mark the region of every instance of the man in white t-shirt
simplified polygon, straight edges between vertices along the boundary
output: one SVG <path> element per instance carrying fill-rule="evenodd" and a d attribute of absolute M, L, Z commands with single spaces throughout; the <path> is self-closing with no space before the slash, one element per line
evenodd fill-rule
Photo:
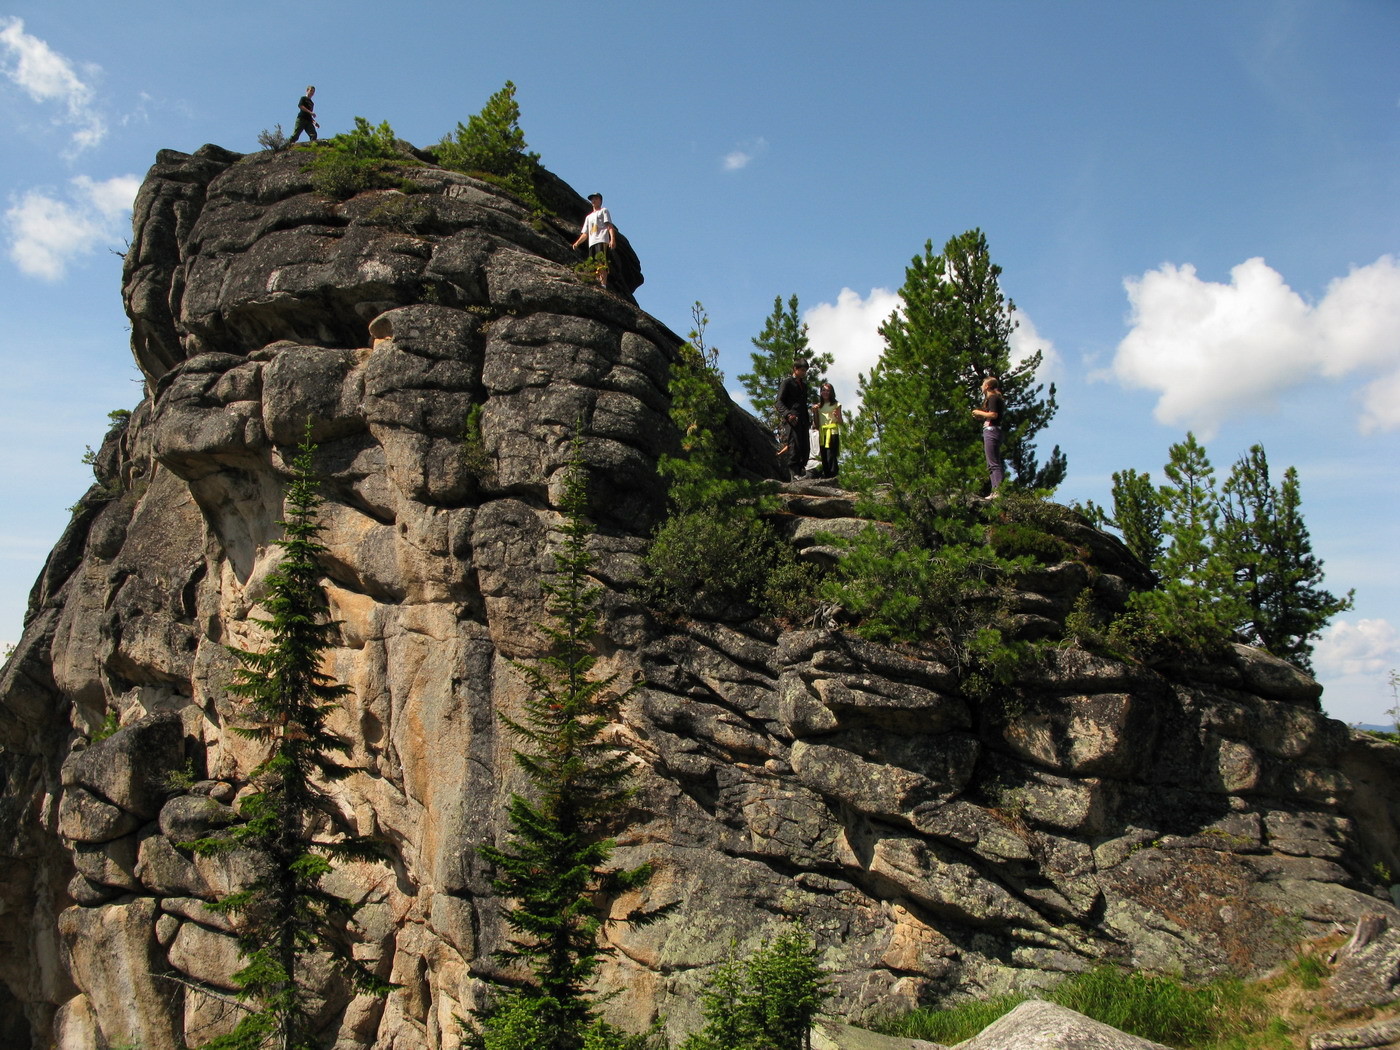
<path fill-rule="evenodd" d="M 594 192 L 588 198 L 593 208 L 584 221 L 580 235 L 572 245 L 577 249 L 587 238 L 588 246 L 588 254 L 590 258 L 601 257 L 598 272 L 599 282 L 602 287 L 607 288 L 607 279 L 611 261 L 611 253 L 616 247 L 616 230 L 612 223 L 608 209 L 604 207 L 602 195 Z"/>

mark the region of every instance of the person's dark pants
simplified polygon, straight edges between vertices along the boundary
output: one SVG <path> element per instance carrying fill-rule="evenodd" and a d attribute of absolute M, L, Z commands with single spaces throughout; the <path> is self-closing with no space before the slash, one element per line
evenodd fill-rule
<path fill-rule="evenodd" d="M 289 143 L 295 143 L 303 132 L 307 134 L 311 142 L 315 142 L 319 139 L 317 133 L 314 123 L 308 118 L 298 116 L 293 134 L 289 140 Z"/>
<path fill-rule="evenodd" d="M 1001 427 L 983 427 L 984 452 L 991 482 L 991 486 L 993 493 L 1000 487 L 1004 480 L 1004 467 L 1000 449 L 1002 437 Z"/>
<path fill-rule="evenodd" d="M 820 476 L 824 478 L 836 479 L 838 472 L 839 446 L 839 435 L 831 435 L 830 444 L 821 444 L 819 448 L 820 461 L 821 465 Z"/>
<path fill-rule="evenodd" d="M 792 477 L 796 478 L 805 476 L 808 461 L 810 457 L 810 428 L 799 423 L 797 424 L 784 424 L 780 436 L 780 443 L 786 445 L 788 450 L 786 460 Z"/>

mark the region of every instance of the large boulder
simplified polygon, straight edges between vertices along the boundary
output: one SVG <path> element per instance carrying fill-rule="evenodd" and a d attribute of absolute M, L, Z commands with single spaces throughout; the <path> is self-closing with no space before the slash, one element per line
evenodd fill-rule
<path fill-rule="evenodd" d="M 529 688 L 517 665 L 547 653 L 545 581 L 560 541 L 563 474 L 581 434 L 601 613 L 598 670 L 638 686 L 607 734 L 630 754 L 638 779 L 615 862 L 655 865 L 647 887 L 607 902 L 613 911 L 670 906 L 661 922 L 612 925 L 598 983 L 611 1019 L 638 1029 L 664 1013 L 674 1035 L 694 1025 L 703 981 L 732 951 L 752 948 L 783 919 L 801 919 L 821 950 L 838 1010 L 852 1019 L 957 996 L 1036 988 L 1106 961 L 1206 976 L 1286 959 L 1280 919 L 1317 934 L 1381 907 L 1378 871 L 1400 869 L 1400 749 L 1325 718 L 1312 679 L 1249 648 L 1188 668 L 1153 668 L 1066 645 L 990 694 L 970 690 L 934 648 L 879 646 L 822 620 L 806 627 L 757 618 L 675 620 L 646 607 L 638 582 L 648 535 L 667 510 L 657 459 L 679 448 L 667 391 L 682 341 L 624 293 L 602 289 L 573 271 L 579 198 L 555 185 L 545 220 L 493 184 L 425 164 L 411 173 L 419 193 L 374 189 L 340 202 L 315 193 L 299 150 L 244 156 L 207 146 L 191 155 L 161 152 L 137 199 L 123 290 L 148 397 L 102 443 L 97 476 L 35 586 L 25 634 L 0 678 L 0 912 L 0 1015 L 18 1003 L 36 1045 L 170 1044 L 213 1031 L 217 1002 L 157 975 L 182 973 L 227 988 L 231 934 L 203 906 L 261 870 L 246 852 L 198 858 L 180 844 L 228 825 L 264 750 L 236 732 L 243 705 L 228 689 L 242 651 L 259 651 L 293 451 L 310 427 L 321 481 L 325 589 L 339 633 L 323 667 L 350 690 L 331 725 L 349 744 L 350 775 L 330 786 L 335 823 L 380 841 L 387 861 L 337 867 L 334 889 L 356 907 L 350 947 L 397 987 L 384 1002 L 324 984 L 325 1040 L 347 1046 L 456 1046 L 459 1017 L 480 1004 L 511 931 L 477 846 L 506 839 L 505 804 L 523 784 L 500 716 L 519 716 Z M 1083 588 L 1108 609 L 1150 578 L 1118 541 L 1068 518 L 1060 527 L 1077 560 L 1024 572 L 1010 600 L 1050 639 Z M 864 527 L 847 495 L 797 483 L 773 518 L 793 546 L 823 565 L 841 558 L 821 537 Z M 777 477 L 772 437 L 733 405 L 720 434 L 741 473 Z"/>

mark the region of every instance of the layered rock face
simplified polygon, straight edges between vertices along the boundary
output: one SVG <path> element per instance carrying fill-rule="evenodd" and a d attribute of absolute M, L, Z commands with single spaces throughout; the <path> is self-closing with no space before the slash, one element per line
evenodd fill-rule
<path fill-rule="evenodd" d="M 428 166 L 412 173 L 425 192 L 369 191 L 340 204 L 314 193 L 296 152 L 242 157 L 208 146 L 193 155 L 162 153 L 139 195 L 124 288 L 148 397 L 102 447 L 98 477 L 35 586 L 25 633 L 0 682 L 0 909 L 0 1042 L 7 1046 L 197 1045 L 230 1026 L 228 1007 L 190 984 L 227 988 L 238 962 L 227 922 L 204 906 L 246 874 L 246 858 L 196 859 L 177 845 L 232 820 L 258 748 L 235 735 L 228 646 L 254 649 L 291 452 L 310 421 L 323 483 L 327 592 L 342 635 L 327 668 L 353 691 L 334 726 L 352 745 L 353 776 L 332 788 L 346 827 L 383 841 L 389 862 L 341 867 L 329 881 L 358 905 L 353 951 L 401 988 L 383 1000 L 353 996 L 327 976 L 323 1017 L 328 1044 L 403 1049 L 458 1044 L 457 1018 L 477 1003 L 505 930 L 475 844 L 504 840 L 504 802 L 519 783 L 499 716 L 519 712 L 525 686 L 513 663 L 541 655 L 542 589 L 561 521 L 555 504 L 575 427 L 584 433 L 604 616 L 601 670 L 642 682 L 611 736 L 635 758 L 640 788 L 616 860 L 657 865 L 642 898 L 610 902 L 619 916 L 638 904 L 675 907 L 661 923 L 609 929 L 615 950 L 600 979 L 616 1020 L 636 1028 L 662 1012 L 678 1032 L 691 1025 L 706 968 L 795 917 L 815 936 L 846 1015 L 1045 982 L 1103 961 L 1201 974 L 1270 966 L 1300 937 L 1380 908 L 1376 864 L 1400 871 L 1396 750 L 1321 715 L 1316 684 L 1284 663 L 1241 647 L 1228 662 L 1164 673 L 1063 648 L 1029 678 L 985 701 L 969 697 L 935 658 L 864 642 L 841 630 L 662 618 L 641 604 L 635 584 L 647 532 L 664 510 L 655 459 L 673 445 L 666 386 L 680 341 L 631 302 L 574 274 L 570 223 L 534 225 L 528 209 L 490 185 Z M 1053 626 L 1085 581 L 1083 566 L 1067 565 L 1025 577 L 1019 613 Z M 791 490 L 787 530 L 800 547 L 853 513 L 837 493 Z M 1078 525 L 1108 605 L 1141 573 L 1112 539 Z M 756 475 L 777 469 L 759 426 L 735 408 L 729 436 Z M 479 448 L 463 447 L 472 406 L 481 406 Z"/>

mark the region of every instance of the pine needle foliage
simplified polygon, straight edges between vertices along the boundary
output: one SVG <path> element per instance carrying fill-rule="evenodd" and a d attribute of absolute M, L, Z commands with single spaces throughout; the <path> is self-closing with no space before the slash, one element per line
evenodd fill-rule
<path fill-rule="evenodd" d="M 1281 484 L 1273 485 L 1264 448 L 1256 444 L 1237 461 L 1221 489 L 1221 540 L 1247 612 L 1243 628 L 1245 635 L 1275 654 L 1311 672 L 1312 642 L 1332 616 L 1353 608 L 1353 590 L 1340 598 L 1324 588 L 1322 563 L 1313 553 L 1310 536 L 1301 512 L 1301 490 L 1296 468 L 1287 467 Z"/>
<path fill-rule="evenodd" d="M 1114 474 L 1112 525 L 1119 527 L 1130 550 L 1151 567 L 1160 581 L 1154 589 L 1131 596 L 1127 612 L 1114 624 L 1112 633 L 1142 655 L 1187 656 L 1220 648 L 1233 637 L 1256 645 L 1309 671 L 1312 643 L 1332 616 L 1352 607 L 1352 592 L 1340 598 L 1323 588 L 1322 563 L 1315 557 L 1301 511 L 1301 495 L 1296 470 L 1288 468 L 1280 485 L 1274 485 L 1263 446 L 1255 445 L 1235 463 L 1223 484 L 1219 485 L 1205 449 L 1191 433 L 1171 447 L 1164 471 L 1168 483 L 1154 488 L 1148 475 L 1129 470 Z"/>
<path fill-rule="evenodd" d="M 730 404 L 718 365 L 718 351 L 704 342 L 708 317 L 699 301 L 691 308 L 695 323 L 667 386 L 671 399 L 670 417 L 680 436 L 678 455 L 662 454 L 657 469 L 668 482 L 670 515 L 656 530 L 646 556 L 649 598 L 664 608 L 691 615 L 743 607 L 751 613 L 762 607 L 800 617 L 802 602 L 792 600 L 815 589 L 815 576 L 797 563 L 762 515 L 776 509 L 776 500 L 758 480 L 740 475 L 735 466 L 738 456 L 729 439 L 726 423 Z M 783 594 L 774 594 L 770 585 L 781 577 Z"/>
<path fill-rule="evenodd" d="M 534 178 L 539 166 L 539 154 L 528 150 L 523 130 L 520 126 L 520 108 L 515 96 L 517 87 L 508 79 L 502 88 L 490 97 L 481 111 L 470 117 L 465 125 L 458 121 L 455 131 L 443 137 L 434 150 L 441 166 L 497 182 L 518 195 L 537 213 L 545 210 L 535 187 Z"/>
<path fill-rule="evenodd" d="M 752 372 L 740 374 L 738 378 L 747 395 L 755 414 L 775 427 L 777 423 L 774 405 L 780 385 L 792 372 L 794 361 L 800 358 L 808 361 L 807 386 L 813 393 L 813 400 L 834 360 L 832 353 L 812 354 L 808 342 L 808 326 L 799 319 L 798 298 L 794 293 L 784 306 L 781 296 L 775 297 L 773 310 L 759 335 L 751 340 L 755 350 L 751 355 Z"/>
<path fill-rule="evenodd" d="M 419 163 L 399 153 L 395 133 L 387 120 L 374 126 L 365 118 L 356 115 L 354 129 L 337 135 L 316 146 L 314 158 L 303 168 L 310 173 L 313 186 L 317 191 L 338 199 L 347 199 L 366 190 L 396 188 L 408 192 L 416 192 L 421 188 L 405 177 L 405 170 Z"/>
<path fill-rule="evenodd" d="M 1013 365 L 1010 344 L 1016 306 L 1000 291 L 1001 268 L 991 262 L 985 235 L 977 228 L 950 239 L 937 255 L 930 242 L 910 261 L 900 293 L 901 307 L 879 328 L 886 345 L 878 364 L 860 380 L 863 425 L 852 434 L 851 450 L 869 443 L 886 482 L 914 486 L 914 499 L 979 491 L 986 477 L 978 424 L 969 411 L 982 403 L 981 382 L 990 373 L 1000 377 L 1006 405 L 1002 450 L 1021 487 L 1052 490 L 1063 479 L 1067 465 L 1057 446 L 1044 466 L 1037 461 L 1034 439 L 1058 411 L 1054 384 L 1047 390 L 1034 379 L 1043 358 L 1039 350 Z"/>
<path fill-rule="evenodd" d="M 577 1050 L 596 1021 L 588 986 L 606 949 L 598 942 L 606 914 L 600 898 L 642 886 L 652 873 L 649 865 L 618 871 L 607 868 L 616 843 L 607 835 L 625 811 L 634 774 L 628 754 L 604 739 L 604 731 L 637 686 L 618 690 L 618 675 L 594 677 L 593 641 L 598 632 L 598 588 L 590 583 L 592 527 L 586 517 L 588 501 L 581 437 L 576 440 L 561 499 L 563 543 L 554 553 L 555 573 L 543 585 L 552 622 L 544 625 L 551 651 L 538 662 L 513 664 L 531 688 L 521 719 L 502 718 L 520 744 L 513 757 L 530 785 L 530 794 L 513 794 L 507 809 L 510 839 L 504 846 L 479 845 L 478 853 L 495 867 L 494 890 L 513 902 L 506 918 L 513 935 L 501 959 L 528 965 L 534 982 L 528 990 L 508 995 L 502 1008 L 481 1018 L 476 1031 L 477 1045 L 488 1046 L 500 1035 L 498 1017 L 516 1024 L 528 1020 L 539 1050 Z"/>
<path fill-rule="evenodd" d="M 680 1050 L 807 1050 L 810 1046 L 810 1029 L 829 993 L 818 963 L 818 952 L 807 933 L 794 925 L 770 941 L 766 940 L 745 960 L 730 959 L 716 968 L 701 996 L 705 1022 L 701 1032 L 687 1037 Z"/>
<path fill-rule="evenodd" d="M 349 954 L 340 932 L 350 923 L 354 905 L 321 887 L 334 859 L 381 859 L 381 851 L 371 839 L 350 834 L 317 838 L 314 828 L 339 824 L 339 814 L 319 783 L 343 779 L 353 771 L 339 760 L 351 746 L 328 729 L 327 720 L 350 690 L 321 670 L 325 654 L 336 642 L 339 624 L 329 619 L 318 558 L 326 549 L 317 539 L 319 495 L 309 434 L 299 447 L 286 497 L 282 561 L 268 579 L 267 618 L 251 621 L 268 632 L 270 643 L 262 650 L 232 650 L 241 664 L 227 690 L 245 703 L 245 721 L 232 731 L 267 746 L 269 755 L 249 777 L 256 788 L 241 804 L 242 823 L 223 833 L 183 845 L 209 857 L 240 849 L 256 857 L 254 882 L 215 901 L 211 908 L 232 917 L 245 966 L 232 976 L 248 1009 L 232 1032 L 205 1045 L 210 1050 L 255 1050 L 262 1047 L 296 1050 L 320 1046 L 312 1027 L 313 992 L 306 986 L 311 958 L 328 956 L 358 990 L 384 995 L 391 987 Z"/>

